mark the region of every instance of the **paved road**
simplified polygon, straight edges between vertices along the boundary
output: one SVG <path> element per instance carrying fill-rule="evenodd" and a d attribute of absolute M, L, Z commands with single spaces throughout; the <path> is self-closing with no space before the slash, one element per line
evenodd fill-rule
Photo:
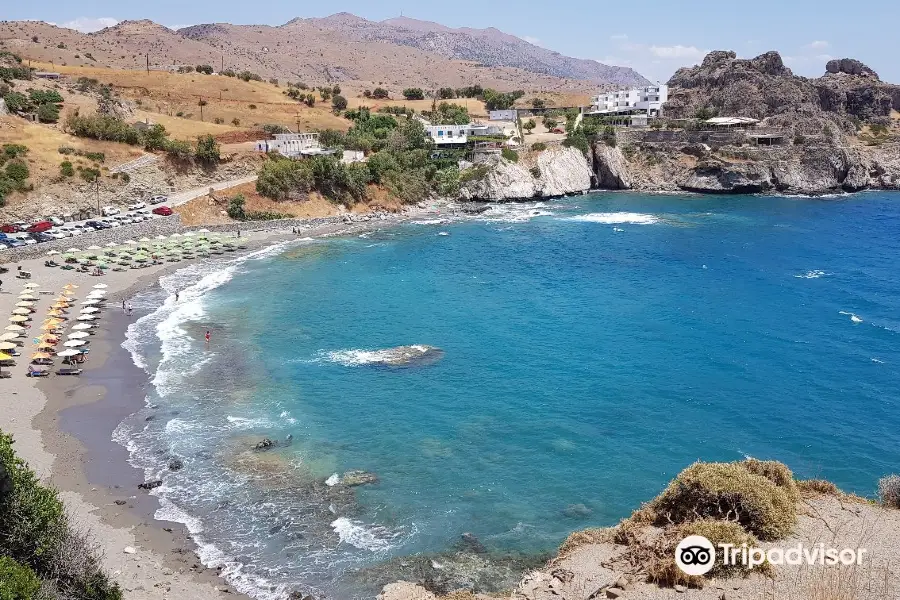
<path fill-rule="evenodd" d="M 256 181 L 257 177 L 255 174 L 247 177 L 211 184 L 185 191 L 169 194 L 166 204 L 171 207 L 178 206 L 196 198 L 201 197 L 207 194 L 211 188 L 216 191 L 233 187 L 251 182 Z"/>

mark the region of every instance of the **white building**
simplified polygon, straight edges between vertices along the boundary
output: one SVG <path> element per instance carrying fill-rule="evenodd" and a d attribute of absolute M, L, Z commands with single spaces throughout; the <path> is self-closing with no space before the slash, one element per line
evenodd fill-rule
<path fill-rule="evenodd" d="M 492 135 L 497 135 L 502 134 L 502 129 L 496 126 L 487 125 L 479 123 L 472 123 L 463 125 L 428 125 L 424 128 L 436 146 L 457 145 L 463 145 L 467 143 L 469 136 Z"/>
<path fill-rule="evenodd" d="M 662 109 L 662 104 L 668 100 L 668 89 L 666 85 L 657 84 L 652 86 L 617 91 L 599 95 L 592 98 L 592 105 L 585 115 L 598 115 L 633 113 L 643 113 L 650 117 L 659 116 Z"/>
<path fill-rule="evenodd" d="M 284 133 L 282 134 L 275 134 L 275 140 L 260 140 L 256 142 L 256 150 L 265 153 L 276 151 L 285 156 L 291 156 L 325 154 L 329 152 L 320 146 L 318 133 Z"/>
<path fill-rule="evenodd" d="M 489 121 L 517 121 L 517 109 L 509 109 L 507 110 L 495 110 L 489 111 Z"/>

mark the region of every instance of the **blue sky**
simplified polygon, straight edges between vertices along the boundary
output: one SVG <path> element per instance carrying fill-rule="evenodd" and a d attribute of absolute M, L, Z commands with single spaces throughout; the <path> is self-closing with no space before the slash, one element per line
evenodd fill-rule
<path fill-rule="evenodd" d="M 831 0 L 759 0 L 731 9 L 727 3 L 699 0 L 627 2 L 599 2 L 588 0 L 572 0 L 562 6 L 544 2 L 492 3 L 470 0 L 436 3 L 406 2 L 399 0 L 362 1 L 355 0 L 307 5 L 282 0 L 263 2 L 239 2 L 232 0 L 161 0 L 151 3 L 123 3 L 118 0 L 92 0 L 80 1 L 46 0 L 35 5 L 12 3 L 4 9 L 3 19 L 40 19 L 89 31 L 122 19 L 148 18 L 171 27 L 220 21 L 242 24 L 280 24 L 296 16 L 311 17 L 346 11 L 375 21 L 400 15 L 436 21 L 449 26 L 494 27 L 567 55 L 632 67 L 653 80 L 665 80 L 680 66 L 696 64 L 709 49 L 732 49 L 745 58 L 775 48 L 798 75 L 821 76 L 826 61 L 836 56 L 861 59 L 888 81 L 900 83 L 900 62 L 897 51 L 899 44 L 891 31 L 900 20 L 900 3 L 895 0 L 870 0 L 859 5 L 858 15 L 846 4 Z"/>

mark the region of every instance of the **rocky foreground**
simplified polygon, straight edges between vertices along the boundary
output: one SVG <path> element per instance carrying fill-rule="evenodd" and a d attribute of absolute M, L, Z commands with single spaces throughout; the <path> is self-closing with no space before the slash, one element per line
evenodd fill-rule
<path fill-rule="evenodd" d="M 884 600 L 900 595 L 900 511 L 839 491 L 831 483 L 815 480 L 798 482 L 782 464 L 750 460 L 739 463 L 698 463 L 683 471 L 662 494 L 613 528 L 588 530 L 572 534 L 560 548 L 558 555 L 541 568 L 528 572 L 512 590 L 504 593 L 487 593 L 474 585 L 443 595 L 430 591 L 432 580 L 400 581 L 385 586 L 378 600 L 492 599 L 529 600 L 586 600 L 609 598 L 652 600 L 684 597 L 699 600 Z M 703 535 L 715 544 L 730 543 L 760 548 L 820 547 L 866 549 L 860 565 L 848 566 L 765 564 L 752 569 L 717 565 L 706 576 L 687 576 L 674 563 L 675 545 L 687 535 Z"/>

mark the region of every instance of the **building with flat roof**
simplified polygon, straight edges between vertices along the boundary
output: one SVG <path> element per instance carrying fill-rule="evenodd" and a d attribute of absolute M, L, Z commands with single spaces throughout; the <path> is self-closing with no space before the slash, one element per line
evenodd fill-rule
<path fill-rule="evenodd" d="M 656 117 L 661 114 L 662 106 L 668 99 L 668 86 L 661 84 L 639 88 L 635 88 L 606 93 L 593 97 L 590 109 L 585 112 L 586 115 L 602 115 L 635 114 L 642 113 L 649 117 Z"/>
<path fill-rule="evenodd" d="M 499 135 L 503 133 L 502 128 L 494 125 L 487 125 L 479 123 L 472 123 L 463 125 L 429 125 L 425 126 L 426 132 L 437 147 L 463 146 L 467 143 L 470 136 L 476 136 Z"/>
<path fill-rule="evenodd" d="M 254 148 L 258 151 L 267 153 L 275 151 L 285 156 L 292 157 L 307 155 L 327 154 L 332 153 L 328 150 L 324 149 L 320 146 L 318 133 L 284 133 L 280 134 L 275 134 L 275 140 L 258 140 Z"/>

